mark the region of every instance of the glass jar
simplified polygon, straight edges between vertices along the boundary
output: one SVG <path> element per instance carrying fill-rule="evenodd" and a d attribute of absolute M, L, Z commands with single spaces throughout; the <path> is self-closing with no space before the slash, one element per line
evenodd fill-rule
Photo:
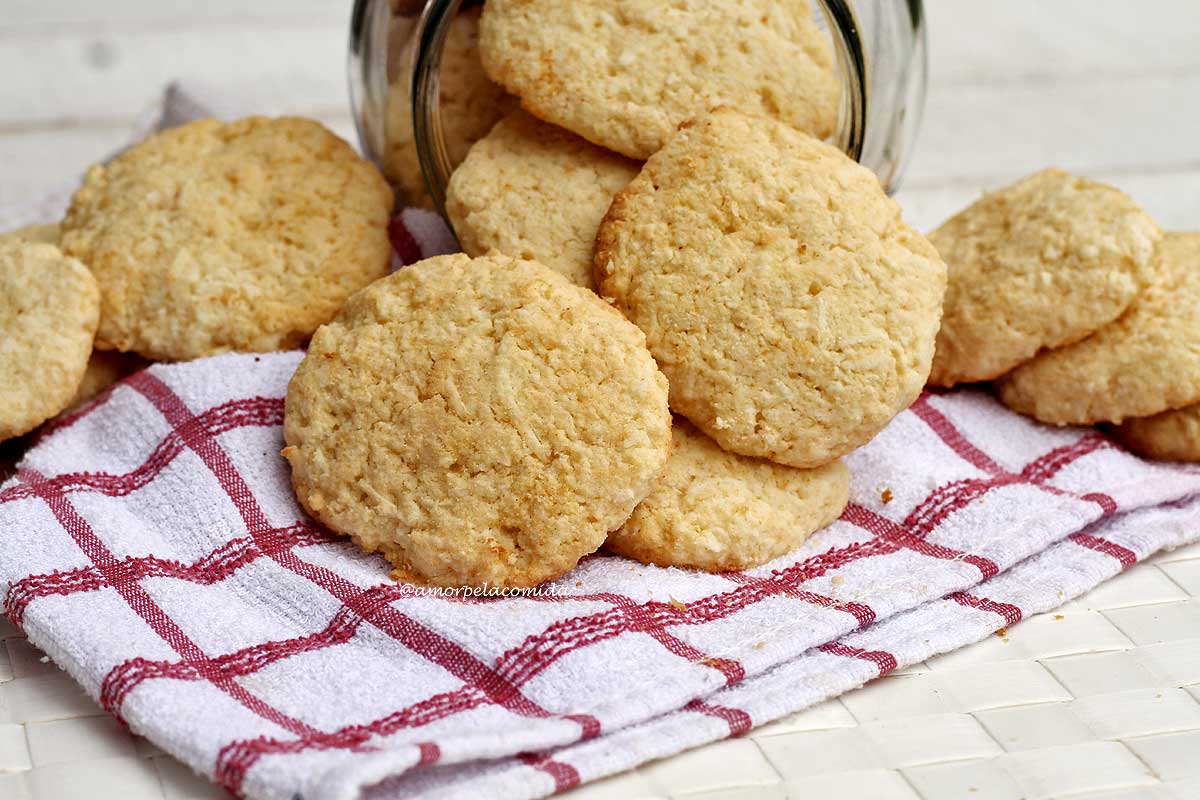
<path fill-rule="evenodd" d="M 380 165 L 406 205 L 422 205 L 442 212 L 448 178 L 468 147 L 518 102 L 483 76 L 475 44 L 480 3 L 461 0 L 356 0 L 352 21 L 349 68 L 351 95 L 359 138 L 364 152 Z M 813 15 L 834 54 L 840 93 L 837 125 L 829 141 L 875 172 L 889 193 L 895 190 L 913 146 L 924 105 L 927 67 L 926 25 L 921 0 L 815 0 Z M 443 79 L 459 88 L 455 93 L 442 92 Z"/>

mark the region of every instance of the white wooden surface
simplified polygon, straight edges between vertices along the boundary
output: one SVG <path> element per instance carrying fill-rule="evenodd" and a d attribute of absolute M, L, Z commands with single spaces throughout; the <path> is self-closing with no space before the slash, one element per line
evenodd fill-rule
<path fill-rule="evenodd" d="M 577 791 L 573 798 L 820 796 L 887 798 L 1103 796 L 1129 798 L 1200 798 L 1200 546 L 1136 568 L 1071 607 L 1021 623 L 1009 634 L 930 662 L 736 740 L 701 749 Z M 1167 228 L 1200 228 L 1200 2 L 1192 0 L 927 0 L 932 48 L 929 103 L 919 146 L 899 198 L 911 222 L 927 230 L 986 189 L 1054 163 L 1112 183 L 1130 192 Z M 0 0 L 0 206 L 61 188 L 95 159 L 122 145 L 130 124 L 167 80 L 183 79 L 262 111 L 312 114 L 351 136 L 344 72 L 349 0 Z M 0 623 L 0 799 L 217 797 L 221 794 L 149 745 L 120 730 L 5 623 Z"/>
<path fill-rule="evenodd" d="M 900 198 L 914 224 L 929 228 L 981 191 L 1054 162 L 1126 188 L 1167 227 L 1195 226 L 1200 218 L 1200 2 L 1181 0 L 929 0 L 932 83 L 924 128 Z M 318 116 L 349 136 L 351 131 L 344 73 L 349 0 L 205 0 L 125 0 L 97 4 L 82 0 L 0 0 L 0 195 L 0 205 L 69 180 L 95 158 L 121 145 L 129 124 L 163 83 L 181 77 L 268 112 L 288 111 Z"/>

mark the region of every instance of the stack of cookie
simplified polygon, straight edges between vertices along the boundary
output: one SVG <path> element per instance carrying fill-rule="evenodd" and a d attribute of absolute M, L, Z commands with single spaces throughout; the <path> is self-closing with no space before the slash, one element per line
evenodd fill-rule
<path fill-rule="evenodd" d="M 389 275 L 387 226 L 394 196 L 376 169 L 316 122 L 294 118 L 200 121 L 160 134 L 89 172 L 60 228 L 25 232 L 0 244 L 0 371 L 17 377 L 0 386 L 0 439 L 22 434 L 145 359 L 184 360 L 225 352 L 310 347 L 288 389 L 283 433 L 296 496 L 310 515 L 393 563 L 398 579 L 441 586 L 531 586 L 561 575 L 599 547 L 648 563 L 718 571 L 753 567 L 787 553 L 843 511 L 851 479 L 841 458 L 867 442 L 931 382 L 941 385 L 996 379 L 1008 405 L 1052 424 L 1114 422 L 1125 441 L 1155 456 L 1200 457 L 1200 234 L 1162 234 L 1144 212 L 1116 190 L 1051 169 L 982 199 L 926 239 L 907 226 L 872 174 L 823 141 L 835 124 L 838 92 L 831 52 L 805 0 L 644 3 L 491 0 L 456 23 L 447 92 L 463 87 L 468 117 L 447 194 L 447 213 L 467 254 L 431 258 Z M 406 150 L 386 165 L 403 188 Z"/>
<path fill-rule="evenodd" d="M 26 433 L 64 409 L 83 402 L 149 360 L 185 360 L 233 350 L 266 351 L 303 345 L 319 325 L 332 319 L 347 297 L 388 272 L 392 254 L 386 230 L 393 203 L 391 190 L 376 169 L 315 120 L 252 118 L 231 123 L 203 120 L 159 134 L 88 173 L 61 225 L 40 226 L 6 235 L 0 245 L 0 375 L 0 441 Z"/>
<path fill-rule="evenodd" d="M 439 73 L 439 113 L 445 137 L 446 152 L 451 165 L 457 165 L 464 159 L 470 147 L 481 138 L 504 116 L 518 106 L 517 100 L 489 78 L 482 70 L 478 51 L 479 23 L 482 7 L 475 5 L 462 9 L 448 25 Z M 415 143 L 413 124 L 411 82 L 403 71 L 389 86 L 386 101 L 386 145 L 380 159 L 383 172 L 395 187 L 402 205 L 433 209 L 433 203 L 427 190 Z M 395 62 L 406 65 L 414 56 L 412 49 L 418 42 L 407 28 L 395 33 L 404 38 Z"/>
<path fill-rule="evenodd" d="M 1109 431 L 1134 451 L 1153 458 L 1200 461 L 1200 233 L 1161 233 L 1155 222 L 1127 196 L 1113 188 L 1050 168 L 988 195 L 942 225 L 930 237 L 949 264 L 950 280 L 930 383 L 948 387 L 959 383 L 996 380 L 999 398 L 1012 409 L 1056 426 L 1107 423 Z"/>
<path fill-rule="evenodd" d="M 284 433 L 297 496 L 312 516 L 391 560 L 400 579 L 438 585 L 526 586 L 557 577 L 599 547 L 649 563 L 714 570 L 749 568 L 783 555 L 840 514 L 848 499 L 849 474 L 840 457 L 867 442 L 920 393 L 930 368 L 947 271 L 931 244 L 908 227 L 873 175 L 821 140 L 835 124 L 837 96 L 832 57 L 806 3 L 515 3 L 491 0 L 479 19 L 480 70 L 522 102 L 470 148 L 448 186 L 447 211 L 468 256 L 439 257 L 411 266 L 352 298 L 336 321 L 319 330 L 289 389 Z"/>

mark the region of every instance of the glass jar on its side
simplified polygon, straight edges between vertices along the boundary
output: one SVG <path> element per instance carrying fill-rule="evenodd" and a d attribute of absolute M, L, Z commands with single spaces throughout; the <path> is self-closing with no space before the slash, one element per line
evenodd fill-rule
<path fill-rule="evenodd" d="M 494 122 L 517 105 L 517 101 L 480 74 L 472 78 L 467 71 L 480 71 L 476 41 L 480 3 L 461 0 L 356 0 L 352 21 L 349 70 L 352 103 L 363 152 L 379 164 L 407 205 L 423 205 L 444 213 L 445 188 L 452 171 L 474 141 L 486 134 Z M 838 121 L 830 141 L 874 171 L 889 193 L 897 187 L 917 133 L 924 105 L 927 69 L 926 25 L 921 0 L 815 0 L 814 14 L 833 51 L 840 90 Z M 442 90 L 443 79 L 459 88 L 451 95 Z"/>

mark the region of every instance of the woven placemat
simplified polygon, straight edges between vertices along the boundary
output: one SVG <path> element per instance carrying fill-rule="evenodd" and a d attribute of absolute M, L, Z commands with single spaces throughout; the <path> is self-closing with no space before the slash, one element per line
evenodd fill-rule
<path fill-rule="evenodd" d="M 636 800 L 640 798 L 778 798 L 835 794 L 839 799 L 1052 798 L 1073 796 L 1188 800 L 1200 796 L 1200 608 L 1200 548 L 1198 544 L 1151 558 L 1056 611 L 1033 617 L 985 641 L 892 674 L 836 699 L 753 731 L 748 736 L 720 742 L 566 793 L 571 800 Z M 173 800 L 225 797 L 224 793 L 108 717 L 60 670 L 27 642 L 18 630 L 0 618 L 0 796 L 8 800 Z"/>

